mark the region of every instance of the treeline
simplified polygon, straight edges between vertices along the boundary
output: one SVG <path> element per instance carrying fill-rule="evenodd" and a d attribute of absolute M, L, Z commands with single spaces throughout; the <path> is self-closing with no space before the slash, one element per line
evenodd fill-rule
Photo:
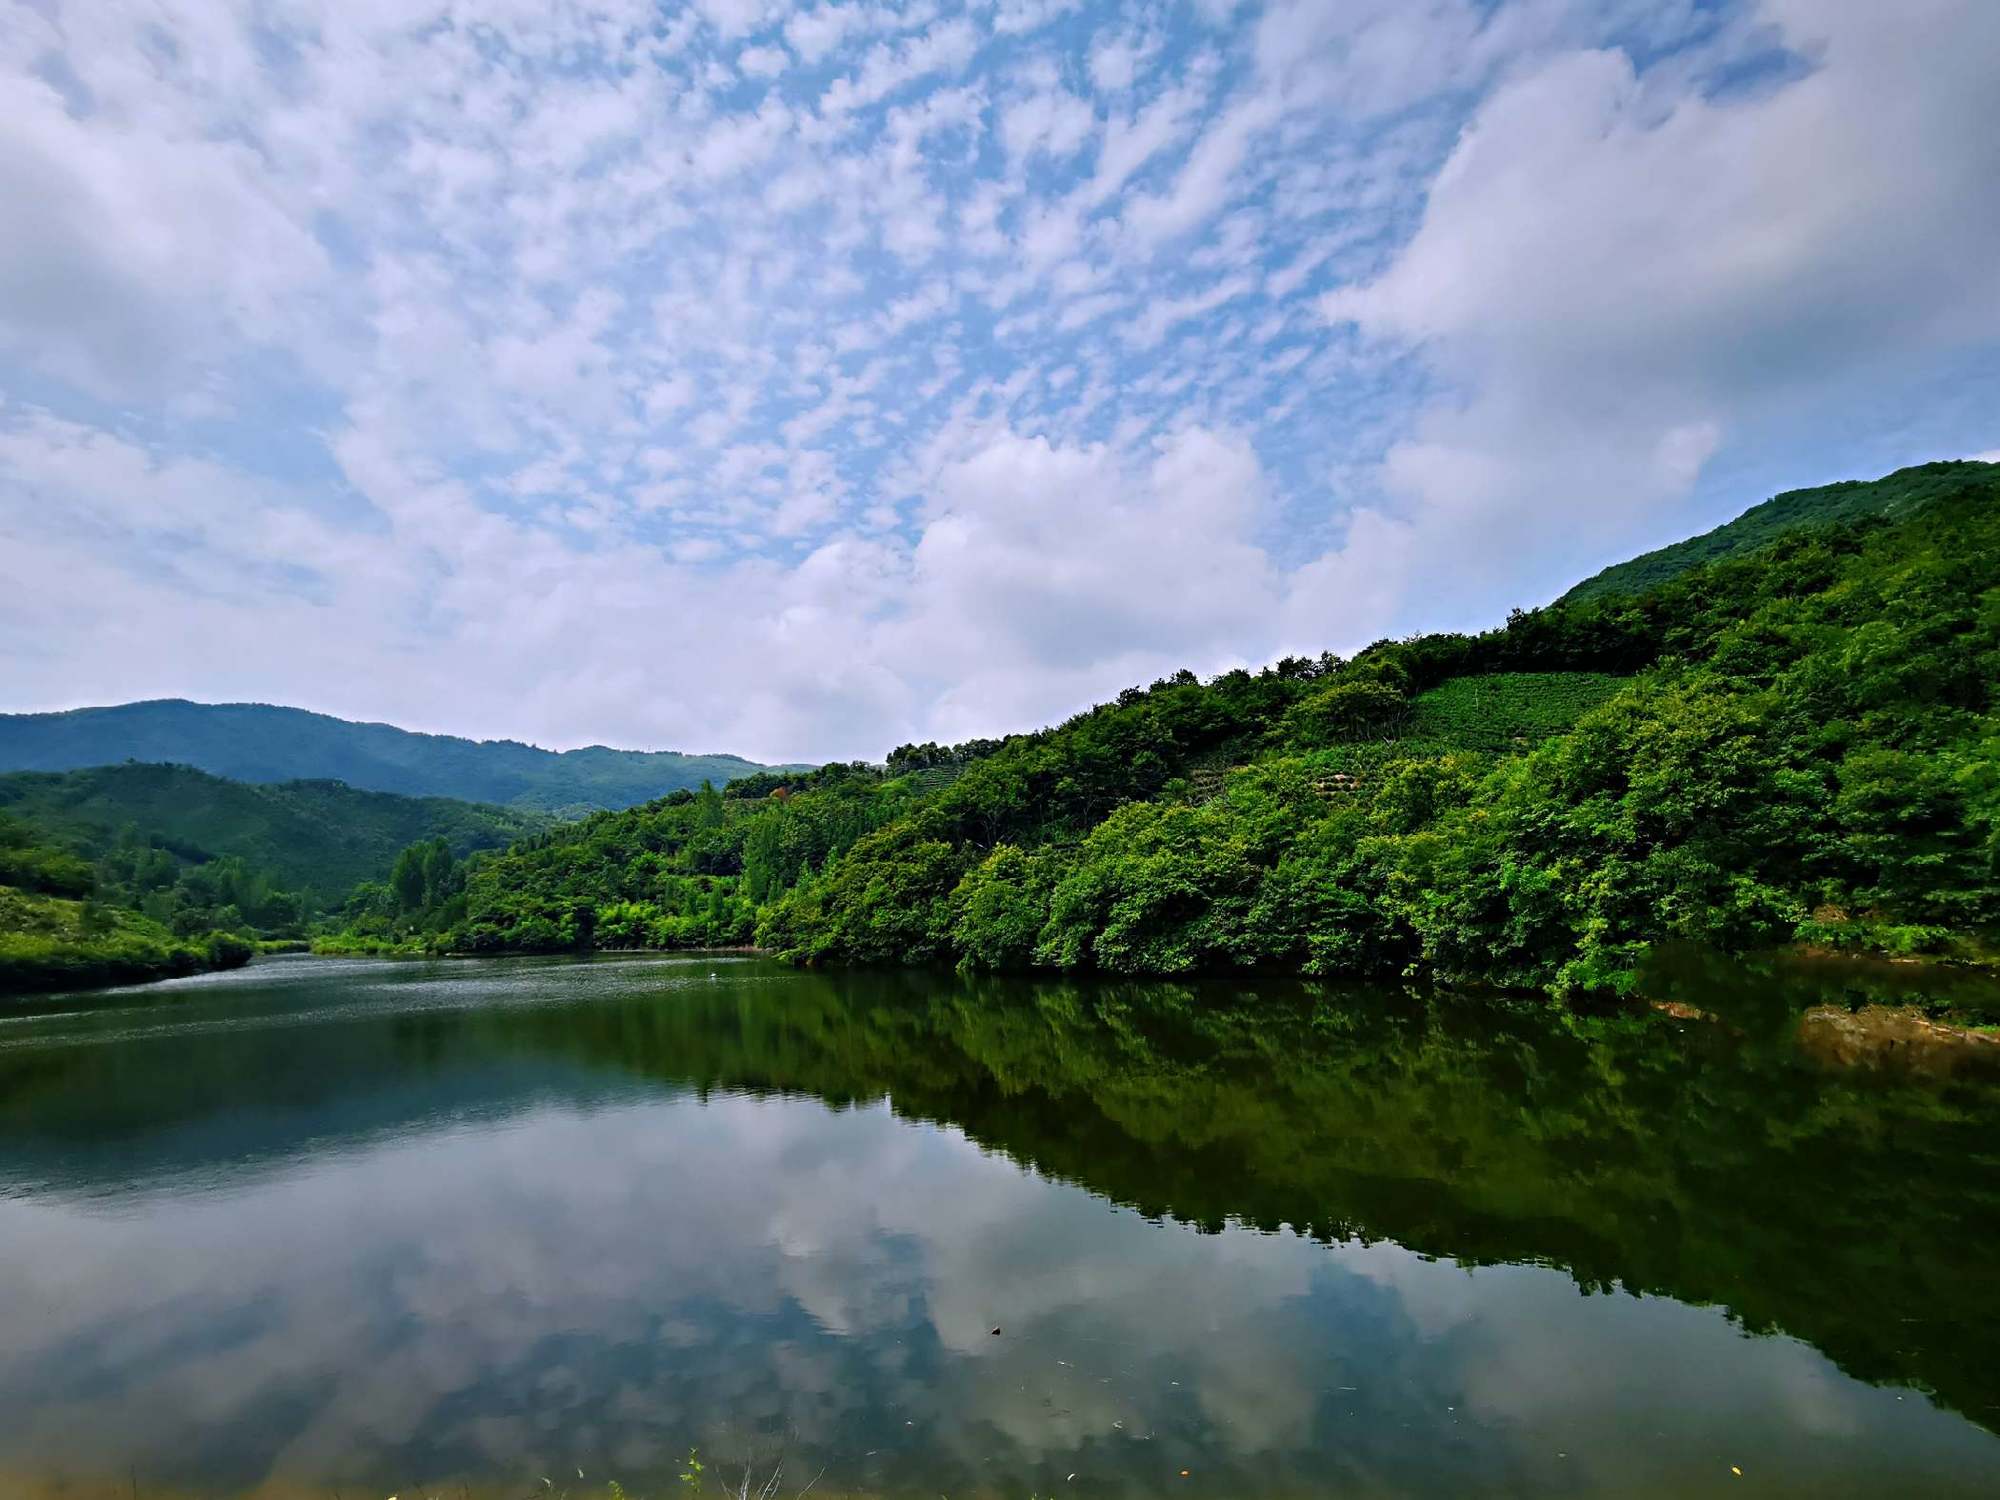
<path fill-rule="evenodd" d="M 709 783 L 624 812 L 600 814 L 519 842 L 507 850 L 447 864 L 429 844 L 407 849 L 387 884 L 362 884 L 348 902 L 344 931 L 315 942 L 317 951 L 549 952 L 585 948 L 737 947 L 754 941 L 762 907 L 912 804 L 912 796 L 866 765 L 833 765 L 746 795 L 733 783 L 727 795 Z"/>
<path fill-rule="evenodd" d="M 1968 485 L 1991 481 L 1995 467 L 1979 460 L 1945 460 L 1907 467 L 1873 480 L 1853 480 L 1781 493 L 1717 528 L 1610 567 L 1573 587 L 1559 602 L 1570 603 L 1621 594 L 1640 594 L 1700 565 L 1757 550 L 1802 527 L 1840 524 L 1880 518 L 1905 518 L 1942 499 L 1950 499 Z"/>
<path fill-rule="evenodd" d="M 1649 947 L 1674 938 L 1737 951 L 1798 939 L 1909 951 L 1979 952 L 2000 916 L 2000 482 L 1979 468 L 1916 515 L 1788 533 L 1759 552 L 1692 569 L 1649 591 L 1517 613 L 1495 631 L 1382 642 L 1349 659 L 1296 659 L 1203 681 L 1179 672 L 1039 733 L 961 747 L 901 746 L 887 768 L 836 765 L 804 777 L 759 777 L 563 827 L 473 862 L 457 890 L 404 922 L 433 946 L 477 951 L 758 942 L 803 961 L 1159 974 L 1256 968 L 1558 989 L 1624 987 Z"/>
<path fill-rule="evenodd" d="M 5 812 L 0 812 L 0 885 L 25 893 L 79 901 L 133 912 L 178 937 L 197 937 L 220 929 L 246 937 L 303 937 L 308 914 L 304 895 L 281 887 L 271 872 L 254 868 L 234 855 L 195 861 L 129 825 L 100 844 L 65 841 Z"/>

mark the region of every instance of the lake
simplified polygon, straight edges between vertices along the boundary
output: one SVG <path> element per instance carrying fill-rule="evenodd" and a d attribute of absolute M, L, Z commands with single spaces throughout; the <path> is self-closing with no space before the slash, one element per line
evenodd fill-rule
<path fill-rule="evenodd" d="M 0 1483 L 7 1497 L 523 1497 L 538 1490 L 678 1496 L 688 1450 L 699 1449 L 706 1492 L 784 1467 L 776 1494 L 976 1497 L 1588 1494 L 1992 1495 L 2000 1483 L 2000 1085 L 1829 1068 L 1792 1040 L 1797 998 L 1825 976 L 1709 965 L 1662 973 L 1658 993 L 1701 1011 L 1578 1017 L 1550 1007 L 1287 985 L 1074 984 L 799 972 L 760 958 L 694 956 L 396 964 L 294 958 L 0 1018 Z"/>

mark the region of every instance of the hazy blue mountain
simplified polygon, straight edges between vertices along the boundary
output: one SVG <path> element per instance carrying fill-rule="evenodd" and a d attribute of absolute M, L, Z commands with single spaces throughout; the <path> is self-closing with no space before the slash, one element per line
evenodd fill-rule
<path fill-rule="evenodd" d="M 182 764 L 237 781 L 339 780 L 355 788 L 411 796 L 435 796 L 556 812 L 628 807 L 709 780 L 718 784 L 770 768 L 733 755 L 619 750 L 597 746 L 557 753 L 515 741 L 484 741 L 412 732 L 385 724 L 352 722 L 296 708 L 259 704 L 206 704 L 170 699 L 48 713 L 0 715 L 0 770 L 63 771 L 132 761 Z"/>

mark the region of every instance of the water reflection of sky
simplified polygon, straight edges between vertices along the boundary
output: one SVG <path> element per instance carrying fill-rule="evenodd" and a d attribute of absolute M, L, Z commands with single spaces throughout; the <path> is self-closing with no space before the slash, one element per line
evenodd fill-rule
<path fill-rule="evenodd" d="M 424 1129 L 296 1157 L 290 1170 L 181 1179 L 143 1204 L 35 1193 L 0 1202 L 0 1296 L 8 1331 L 0 1356 L 1 1462 L 13 1474 L 98 1480 L 134 1472 L 164 1489 L 248 1490 L 273 1479 L 362 1490 L 460 1476 L 512 1485 L 558 1469 L 658 1481 L 692 1443 L 720 1459 L 789 1445 L 799 1483 L 828 1462 L 822 1487 L 925 1493 L 1244 1493 L 1689 1492 L 1744 1472 L 1743 1491 L 1978 1493 L 2000 1472 L 2000 1443 L 1914 1394 L 1861 1386 L 1792 1339 L 1746 1339 L 1717 1312 L 1624 1295 L 1581 1297 L 1567 1275 L 1531 1266 L 1466 1270 L 1385 1244 L 1326 1247 L 1289 1235 L 1153 1224 L 1077 1188 L 1040 1180 L 951 1130 L 908 1124 L 879 1106 L 835 1112 L 813 1100 L 624 1094 L 592 1106 L 548 1100 L 503 1117 L 432 1118 Z"/>

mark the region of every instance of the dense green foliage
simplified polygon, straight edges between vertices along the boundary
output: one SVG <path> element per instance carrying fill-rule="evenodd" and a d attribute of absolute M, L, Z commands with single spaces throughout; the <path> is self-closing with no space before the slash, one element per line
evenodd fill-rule
<path fill-rule="evenodd" d="M 1935 462 L 1906 468 L 1873 481 L 1849 481 L 1782 493 L 1707 533 L 1652 551 L 1604 570 L 1572 588 L 1559 602 L 1566 604 L 1644 592 L 1696 567 L 1763 548 L 1790 531 L 1866 520 L 1906 518 L 1934 501 L 1959 494 L 1969 485 L 1984 484 L 1990 493 L 2000 492 L 2000 465 L 1965 460 Z"/>
<path fill-rule="evenodd" d="M 316 944 L 320 951 L 558 951 L 582 948 L 673 948 L 737 946 L 753 941 L 760 907 L 913 801 L 868 767 L 833 766 L 782 783 L 763 795 L 725 795 L 708 784 L 623 812 L 601 813 L 518 842 L 504 853 L 455 864 L 440 863 L 430 845 L 407 849 L 387 883 L 360 885 L 349 900 L 345 930 Z"/>
<path fill-rule="evenodd" d="M 434 945 L 488 951 L 759 941 L 803 961 L 1173 973 L 1263 967 L 1356 977 L 1412 974 L 1514 987 L 1623 988 L 1653 944 L 1686 939 L 1735 952 L 1795 939 L 1912 951 L 1975 951 L 2000 919 L 2000 509 L 1980 468 L 1903 519 L 1791 531 L 1757 554 L 1699 566 L 1637 598 L 1612 597 L 1522 614 L 1487 634 L 1384 641 L 1349 661 L 1296 659 L 1203 683 L 1182 672 L 1046 731 L 966 748 L 903 747 L 888 770 L 839 766 L 793 781 L 764 776 L 723 796 L 686 794 L 542 835 L 484 862 L 422 923 Z"/>
<path fill-rule="evenodd" d="M 54 713 L 0 715 L 0 770 L 64 771 L 132 760 L 190 765 L 221 777 L 256 783 L 335 779 L 356 788 L 415 797 L 444 797 L 570 815 L 602 808 L 622 808 L 709 780 L 719 782 L 766 769 L 736 756 L 627 751 L 593 747 L 558 753 L 511 741 L 480 741 L 410 732 L 384 724 L 355 723 L 293 708 L 256 704 L 207 705 L 176 699 Z"/>

